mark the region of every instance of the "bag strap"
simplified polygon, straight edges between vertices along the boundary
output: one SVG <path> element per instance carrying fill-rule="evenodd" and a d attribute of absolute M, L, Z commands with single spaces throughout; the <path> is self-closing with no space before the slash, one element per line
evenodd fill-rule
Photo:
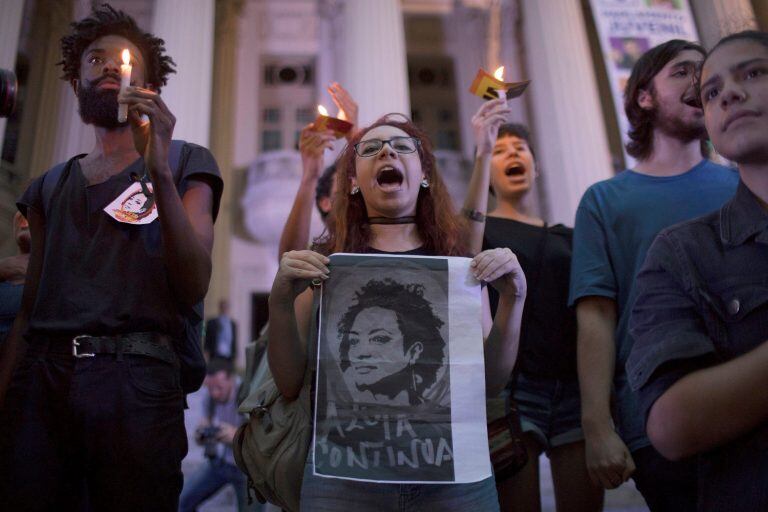
<path fill-rule="evenodd" d="M 536 255 L 536 266 L 531 274 L 530 285 L 527 287 L 535 293 L 537 292 L 542 269 L 544 265 L 545 256 L 549 237 L 549 228 L 548 223 L 544 222 L 543 230 L 537 246 Z M 514 390 L 519 372 L 519 364 L 516 363 L 510 381 L 510 396 Z M 521 324 L 527 324 L 527 320 L 530 316 L 530 308 L 524 308 Z M 519 355 L 519 347 L 518 352 Z"/>
<path fill-rule="evenodd" d="M 43 179 L 42 188 L 42 194 L 44 213 L 46 219 L 49 217 L 52 200 L 55 193 L 58 189 L 64 175 L 64 171 L 68 169 L 76 159 L 86 156 L 82 154 L 74 157 L 64 162 L 59 163 L 47 171 Z"/>
<path fill-rule="evenodd" d="M 311 377 L 316 365 L 317 349 L 319 342 L 318 318 L 320 313 L 319 309 L 322 290 L 322 285 L 317 287 L 311 286 L 313 296 L 311 314 L 309 334 L 307 341 L 307 363 L 304 378 L 305 385 Z"/>
<path fill-rule="evenodd" d="M 522 439 L 523 434 L 521 421 L 518 409 L 517 404 L 513 397 L 516 385 L 520 367 L 519 358 L 513 369 L 505 402 L 505 415 L 507 419 L 509 429 L 513 435 L 513 439 Z M 549 235 L 548 223 L 544 222 L 543 231 L 538 243 L 536 255 L 536 266 L 531 275 L 531 290 L 538 290 L 539 281 L 545 258 Z M 525 323 L 530 314 L 530 308 L 524 308 L 523 317 L 520 323 Z M 518 358 L 519 356 L 519 346 L 518 348 Z"/>

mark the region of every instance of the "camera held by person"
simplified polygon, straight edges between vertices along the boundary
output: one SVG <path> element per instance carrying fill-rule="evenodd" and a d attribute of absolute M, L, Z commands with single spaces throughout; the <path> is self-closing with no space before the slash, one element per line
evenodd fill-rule
<path fill-rule="evenodd" d="M 209 425 L 211 426 L 202 426 L 197 429 L 195 434 L 197 442 L 204 447 L 204 454 L 207 459 L 214 459 L 218 457 L 218 452 L 217 447 L 221 430 L 222 429 L 218 426 Z"/>

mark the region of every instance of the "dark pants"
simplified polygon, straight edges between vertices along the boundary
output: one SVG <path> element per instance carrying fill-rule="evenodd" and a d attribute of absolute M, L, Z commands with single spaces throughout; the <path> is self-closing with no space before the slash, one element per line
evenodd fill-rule
<path fill-rule="evenodd" d="M 636 466 L 636 470 L 632 477 L 638 489 L 646 501 L 649 508 L 652 512 L 695 512 L 697 508 L 697 467 L 695 458 L 676 462 L 672 462 L 665 458 L 651 446 L 647 446 L 631 453 Z"/>
<path fill-rule="evenodd" d="M 130 355 L 119 356 L 107 354 L 81 359 L 62 354 L 36 354 L 32 349 L 16 370 L 0 420 L 0 506 L 3 510 L 24 511 L 176 511 L 183 481 L 181 462 L 187 451 L 183 409 L 183 394 L 180 387 L 178 369 L 167 363 L 147 357 Z"/>

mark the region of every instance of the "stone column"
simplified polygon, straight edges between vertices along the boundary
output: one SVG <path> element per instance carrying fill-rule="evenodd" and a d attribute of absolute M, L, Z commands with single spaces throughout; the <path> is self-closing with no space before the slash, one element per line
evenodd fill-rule
<path fill-rule="evenodd" d="M 3 14 L 0 18 L 0 68 L 10 70 L 14 70 L 24 4 L 24 0 L 0 0 L 0 10 Z M 0 148 L 1 150 L 6 123 L 6 118 L 0 118 Z"/>
<path fill-rule="evenodd" d="M 691 7 L 695 18 L 701 41 L 708 49 L 715 45 L 719 39 L 728 34 L 744 30 L 758 28 L 754 10 L 750 0 L 691 0 Z"/>
<path fill-rule="evenodd" d="M 14 71 L 24 4 L 24 0 L 0 0 L 0 10 L 3 14 L 0 18 L 0 68 Z M 16 191 L 10 180 L 6 181 L 0 177 L 0 224 L 0 257 L 13 254 L 16 248 L 13 239 L 11 225 L 11 220 L 15 212 L 15 201 Z M 0 118 L 0 151 L 2 148 L 6 123 L 6 118 Z"/>
<path fill-rule="evenodd" d="M 216 0 L 215 27 L 213 66 L 213 88 L 215 92 L 211 100 L 211 127 L 210 148 L 216 158 L 225 185 L 218 217 L 215 224 L 215 234 L 212 258 L 213 266 L 211 280 L 206 300 L 206 310 L 210 313 L 218 311 L 218 301 L 223 298 L 229 299 L 231 304 L 235 303 L 230 296 L 230 247 L 232 235 L 232 225 L 234 189 L 233 157 L 234 141 L 234 125 L 236 105 L 235 76 L 238 33 L 238 18 L 243 0 Z M 240 348 L 244 348 L 244 333 L 241 333 Z"/>
<path fill-rule="evenodd" d="M 79 114 L 79 107 L 77 98 L 70 84 L 61 82 L 61 97 L 58 111 L 59 127 L 53 150 L 52 159 L 54 163 L 64 161 L 78 154 L 90 152 L 95 144 L 95 134 L 93 126 L 84 124 Z M 72 20 L 79 20 L 88 16 L 91 11 L 91 0 L 74 0 Z"/>
<path fill-rule="evenodd" d="M 344 42 L 342 49 L 340 81 L 350 92 L 359 104 L 360 126 L 369 124 L 382 115 L 392 112 L 399 112 L 410 116 L 410 107 L 402 10 L 399 0 L 347 0 L 343 6 L 342 22 Z"/>
<path fill-rule="evenodd" d="M 523 0 L 523 11 L 527 69 L 532 82 L 526 94 L 530 102 L 532 114 L 531 119 L 538 146 L 538 158 L 545 201 L 545 219 L 552 223 L 561 222 L 572 226 L 578 202 L 586 189 L 595 182 L 612 176 L 609 148 L 603 115 L 598 95 L 598 89 L 581 6 L 579 0 Z"/>
<path fill-rule="evenodd" d="M 208 147 L 210 131 L 215 9 L 214 0 L 156 0 L 153 15 L 152 32 L 164 40 L 167 53 L 175 60 L 177 73 L 170 75 L 168 83 L 162 90 L 163 99 L 177 119 L 173 138 L 185 140 Z"/>

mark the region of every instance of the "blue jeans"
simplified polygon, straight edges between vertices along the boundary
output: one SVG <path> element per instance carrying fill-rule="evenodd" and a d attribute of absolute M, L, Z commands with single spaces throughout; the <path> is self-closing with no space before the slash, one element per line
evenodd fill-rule
<path fill-rule="evenodd" d="M 308 457 L 303 478 L 300 503 L 302 512 L 467 512 L 500 512 L 494 477 L 492 476 L 479 482 L 463 484 L 386 484 L 346 480 L 322 477 L 313 475 L 311 461 Z"/>
<path fill-rule="evenodd" d="M 517 403 L 523 432 L 531 432 L 545 451 L 553 448 L 580 441 L 584 439 L 581 427 L 581 411 L 578 381 L 569 382 L 551 379 L 530 377 L 521 372 L 517 378 L 514 394 L 514 398 Z"/>
<path fill-rule="evenodd" d="M 239 512 L 256 512 L 262 510 L 263 506 L 255 499 L 250 507 L 247 504 L 247 482 L 246 477 L 236 466 L 221 459 L 209 459 L 197 470 L 185 479 L 183 489 L 181 493 L 179 512 L 193 512 L 204 502 L 226 485 L 231 484 L 235 491 L 237 499 Z"/>

